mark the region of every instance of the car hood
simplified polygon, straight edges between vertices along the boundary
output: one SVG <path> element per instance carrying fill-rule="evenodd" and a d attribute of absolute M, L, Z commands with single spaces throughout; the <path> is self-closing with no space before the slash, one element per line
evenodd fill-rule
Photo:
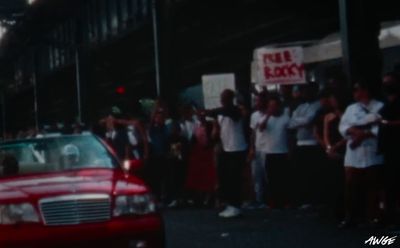
<path fill-rule="evenodd" d="M 0 203 L 8 202 L 25 201 L 34 202 L 44 198 L 75 194 L 105 194 L 109 195 L 132 194 L 147 192 L 147 190 L 142 181 L 134 177 L 126 175 L 121 170 L 105 169 L 89 169 L 85 170 L 80 170 L 57 173 L 15 177 L 14 178 L 0 179 Z"/>

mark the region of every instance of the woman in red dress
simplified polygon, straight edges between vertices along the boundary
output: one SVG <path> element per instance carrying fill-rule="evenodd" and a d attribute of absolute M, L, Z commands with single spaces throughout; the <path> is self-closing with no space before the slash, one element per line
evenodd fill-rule
<path fill-rule="evenodd" d="M 216 188 L 216 169 L 215 162 L 214 143 L 212 139 L 212 134 L 213 124 L 206 120 L 205 112 L 200 112 L 198 116 L 198 121 L 195 125 L 191 150 L 189 157 L 189 166 L 187 178 L 186 187 L 189 191 L 193 193 L 205 203 L 212 197 L 214 196 Z"/>

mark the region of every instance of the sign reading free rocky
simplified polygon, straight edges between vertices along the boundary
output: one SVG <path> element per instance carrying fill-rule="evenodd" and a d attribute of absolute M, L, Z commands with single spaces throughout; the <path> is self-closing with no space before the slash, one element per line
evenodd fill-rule
<path fill-rule="evenodd" d="M 299 84 L 306 83 L 306 75 L 305 71 L 303 51 L 302 47 L 288 47 L 286 48 L 261 48 L 256 50 L 257 74 L 257 80 L 259 84 L 264 85 L 268 85 L 273 84 L 277 85 L 288 84 Z"/>

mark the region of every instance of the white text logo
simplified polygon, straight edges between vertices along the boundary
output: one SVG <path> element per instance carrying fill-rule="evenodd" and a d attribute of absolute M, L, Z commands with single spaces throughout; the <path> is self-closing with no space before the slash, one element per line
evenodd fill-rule
<path fill-rule="evenodd" d="M 396 240 L 397 236 L 389 237 L 390 236 L 375 237 L 377 236 L 372 236 L 367 240 L 366 239 L 365 244 L 370 246 L 374 246 L 379 245 L 388 246 L 394 244 L 395 240 Z"/>

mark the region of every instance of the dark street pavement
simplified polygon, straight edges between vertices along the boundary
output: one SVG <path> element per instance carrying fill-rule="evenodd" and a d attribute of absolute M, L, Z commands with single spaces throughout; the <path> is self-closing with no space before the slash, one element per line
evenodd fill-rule
<path fill-rule="evenodd" d="M 399 230 L 388 229 L 378 230 L 366 228 L 360 228 L 345 230 L 338 230 L 334 221 L 329 218 L 329 213 L 325 210 L 314 211 L 310 210 L 252 210 L 246 211 L 243 217 L 231 220 L 218 219 L 216 210 L 198 210 L 190 209 L 184 210 L 169 210 L 165 212 L 165 218 L 167 233 L 167 238 L 168 248 L 212 248 L 216 247 L 233 248 L 257 248 L 261 247 L 276 248 L 320 248 L 340 248 L 385 247 L 400 247 L 400 240 L 396 240 L 394 244 L 389 246 L 368 246 L 363 243 L 372 235 L 379 236 L 383 235 L 392 237 L 400 234 Z"/>

